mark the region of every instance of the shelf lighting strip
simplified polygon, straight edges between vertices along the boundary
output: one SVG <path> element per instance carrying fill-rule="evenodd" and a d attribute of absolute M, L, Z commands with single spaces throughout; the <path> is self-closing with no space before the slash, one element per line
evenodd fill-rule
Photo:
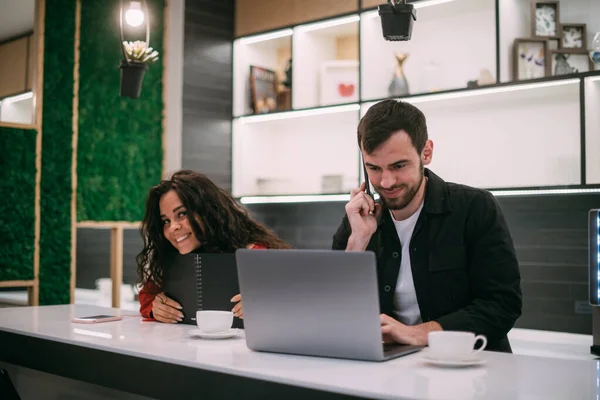
<path fill-rule="evenodd" d="M 271 40 L 283 37 L 290 36 L 294 33 L 292 29 L 285 29 L 279 31 L 247 37 L 239 39 L 239 43 L 244 44 L 251 44 Z"/>
<path fill-rule="evenodd" d="M 360 15 L 352 15 L 354 16 L 345 17 L 331 20 L 327 21 L 314 23 L 303 25 L 295 29 L 299 32 L 305 32 L 343 25 L 360 21 Z"/>
<path fill-rule="evenodd" d="M 419 9 L 427 7 L 432 6 L 438 5 L 455 1 L 457 0 L 421 0 L 423 1 L 419 1 L 409 4 L 413 4 L 415 9 Z M 377 11 L 373 11 L 363 14 L 363 18 L 374 18 L 379 16 Z"/>
<path fill-rule="evenodd" d="M 295 118 L 319 115 L 353 111 L 357 111 L 360 109 L 360 105 L 356 104 L 348 104 L 350 105 L 336 106 L 312 109 L 295 111 L 281 112 L 270 114 L 246 116 L 238 119 L 242 124 L 250 123 L 263 122 Z"/>
<path fill-rule="evenodd" d="M 339 195 L 296 195 L 282 196 L 247 196 L 239 198 L 242 204 L 256 204 L 279 203 L 295 203 L 318 202 L 347 202 L 350 198 L 350 194 L 341 194 Z M 568 194 L 581 194 L 600 193 L 600 188 L 583 188 L 581 189 L 556 189 L 508 190 L 490 191 L 495 196 L 522 196 L 545 195 Z"/>
<path fill-rule="evenodd" d="M 435 94 L 403 98 L 401 100 L 414 104 L 435 101 L 470 97 L 494 94 L 520 91 L 550 87 L 578 84 L 581 79 L 575 78 L 573 79 L 569 79 L 545 82 L 526 84 L 518 84 L 509 86 L 505 86 L 462 91 L 461 92 L 449 93 Z"/>

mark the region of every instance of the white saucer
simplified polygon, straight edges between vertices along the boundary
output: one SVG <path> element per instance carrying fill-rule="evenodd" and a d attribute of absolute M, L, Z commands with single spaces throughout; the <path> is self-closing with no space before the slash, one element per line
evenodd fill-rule
<path fill-rule="evenodd" d="M 198 329 L 193 329 L 188 332 L 190 335 L 199 337 L 205 339 L 223 339 L 230 338 L 236 336 L 240 334 L 240 329 L 233 328 L 228 330 L 219 332 L 211 333 L 206 333 Z"/>
<path fill-rule="evenodd" d="M 466 359 L 458 360 L 453 360 L 441 359 L 437 358 L 431 354 L 425 354 L 424 359 L 429 363 L 441 366 L 451 366 L 464 367 L 469 366 L 482 365 L 486 363 L 486 359 L 476 356 L 472 356 Z"/>

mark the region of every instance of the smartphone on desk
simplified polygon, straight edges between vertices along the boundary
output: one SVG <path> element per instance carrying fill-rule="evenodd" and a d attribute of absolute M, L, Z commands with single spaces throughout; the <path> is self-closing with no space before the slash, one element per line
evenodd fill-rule
<path fill-rule="evenodd" d="M 73 318 L 72 321 L 74 323 L 85 323 L 89 324 L 94 323 L 98 323 L 122 320 L 122 316 L 100 315 L 94 315 L 96 316 L 77 317 Z"/>

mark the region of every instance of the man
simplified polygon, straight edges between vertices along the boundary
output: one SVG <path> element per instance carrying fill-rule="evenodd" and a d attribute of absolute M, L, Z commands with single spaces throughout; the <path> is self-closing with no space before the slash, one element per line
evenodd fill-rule
<path fill-rule="evenodd" d="M 487 350 L 511 352 L 507 334 L 521 314 L 522 305 L 519 269 L 512 240 L 500 208 L 494 197 L 486 191 L 444 181 L 424 166 L 431 164 L 434 144 L 428 137 L 425 117 L 421 111 L 408 103 L 391 100 L 384 100 L 372 106 L 358 125 L 358 139 L 370 182 L 381 197 L 376 203 L 365 191 L 365 183 L 352 192 L 343 221 L 333 238 L 333 249 L 352 251 L 370 250 L 376 253 L 383 340 L 418 345 L 427 345 L 428 332 L 442 330 L 468 331 L 485 335 L 488 340 Z"/>

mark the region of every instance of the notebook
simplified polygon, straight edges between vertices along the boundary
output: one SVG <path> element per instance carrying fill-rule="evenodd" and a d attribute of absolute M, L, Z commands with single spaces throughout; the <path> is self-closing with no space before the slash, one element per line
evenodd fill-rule
<path fill-rule="evenodd" d="M 165 294 L 182 305 L 184 317 L 182 323 L 196 325 L 196 310 L 215 310 L 230 311 L 235 304 L 229 300 L 234 296 L 240 293 L 237 274 L 236 259 L 234 253 L 217 254 L 213 253 L 184 254 L 175 254 L 167 264 L 163 276 L 163 285 Z M 243 328 L 243 321 L 235 317 L 232 327 L 237 328 Z"/>

